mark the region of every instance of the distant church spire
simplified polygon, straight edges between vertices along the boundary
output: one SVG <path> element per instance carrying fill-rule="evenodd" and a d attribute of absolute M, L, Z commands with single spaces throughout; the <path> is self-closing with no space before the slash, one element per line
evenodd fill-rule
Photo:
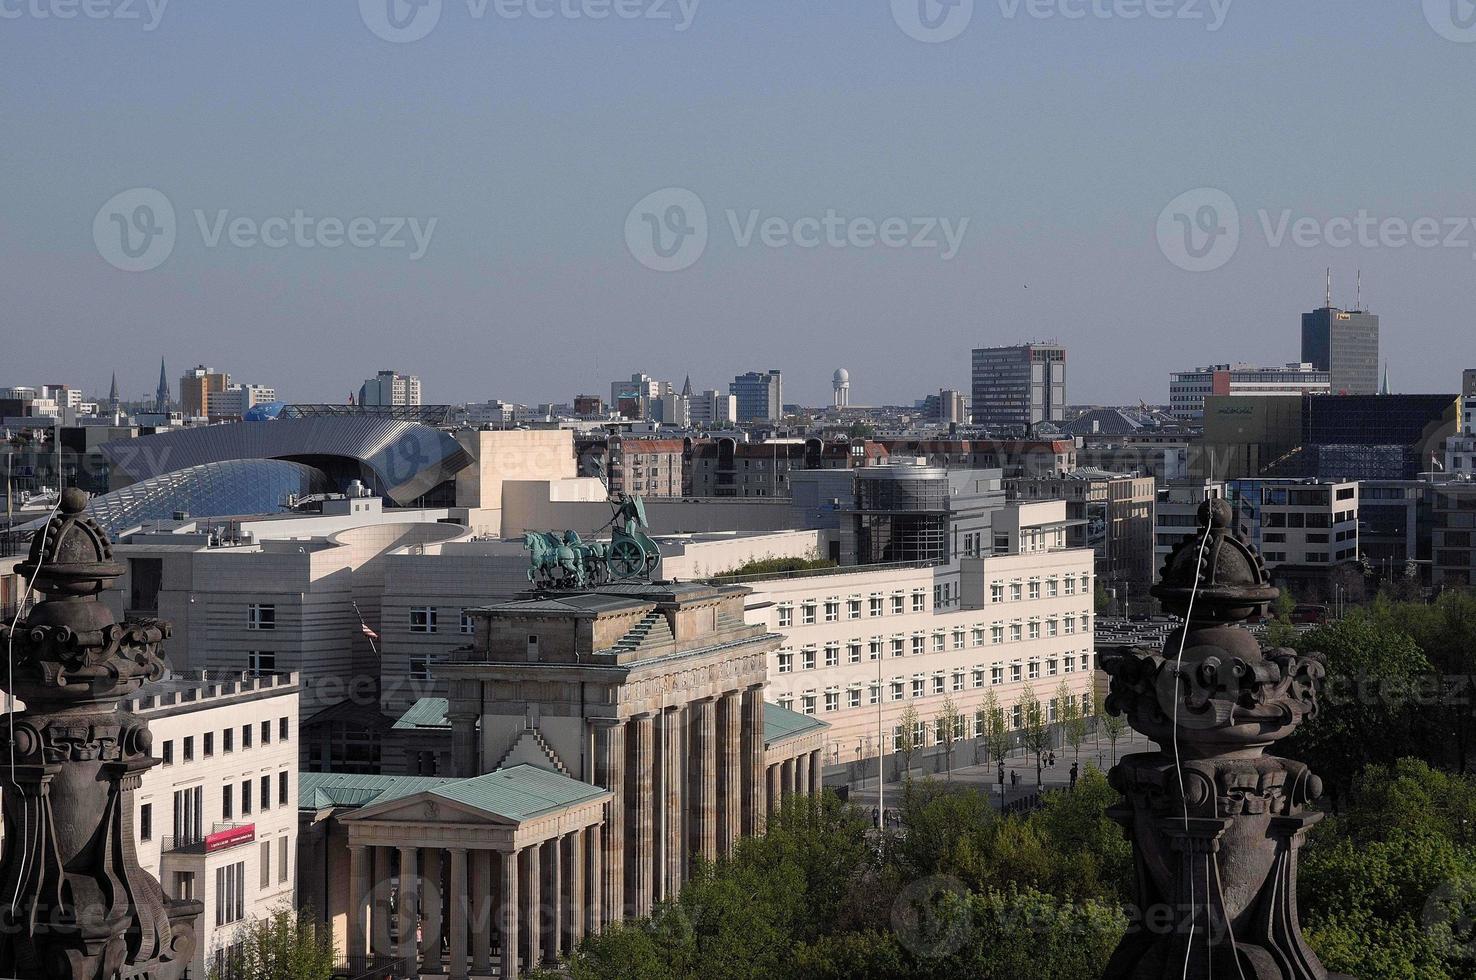
<path fill-rule="evenodd" d="M 109 395 L 109 413 L 116 417 L 120 410 L 120 401 L 116 377 L 116 371 L 113 370 Z"/>
<path fill-rule="evenodd" d="M 685 397 L 691 397 L 693 393 L 689 373 L 686 377 L 681 393 Z"/>
<path fill-rule="evenodd" d="M 1386 359 L 1384 367 L 1383 378 L 1379 394 L 1388 396 L 1391 392 L 1389 383 L 1388 362 Z"/>
<path fill-rule="evenodd" d="M 162 414 L 166 414 L 170 411 L 171 395 L 166 371 L 165 360 L 161 356 L 161 363 L 159 380 L 156 392 L 156 411 Z"/>

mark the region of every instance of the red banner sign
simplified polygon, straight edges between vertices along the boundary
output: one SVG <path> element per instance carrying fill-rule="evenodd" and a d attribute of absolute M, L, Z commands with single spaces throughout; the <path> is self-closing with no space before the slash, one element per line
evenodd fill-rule
<path fill-rule="evenodd" d="M 255 827 L 253 823 L 239 827 L 214 833 L 206 836 L 205 841 L 205 853 L 210 853 L 253 842 L 255 838 Z"/>

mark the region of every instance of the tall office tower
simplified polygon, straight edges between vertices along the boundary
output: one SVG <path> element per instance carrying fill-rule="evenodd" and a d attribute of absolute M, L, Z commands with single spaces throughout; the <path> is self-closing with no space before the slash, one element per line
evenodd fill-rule
<path fill-rule="evenodd" d="M 835 371 L 833 377 L 833 408 L 845 408 L 849 406 L 849 398 L 850 382 L 848 370 L 841 368 Z"/>
<path fill-rule="evenodd" d="M 730 393 L 736 398 L 738 421 L 750 422 L 757 421 L 778 421 L 783 415 L 782 375 L 778 369 L 772 369 L 766 373 L 752 372 L 737 376 L 730 385 Z"/>
<path fill-rule="evenodd" d="M 733 395 L 712 390 L 707 390 L 692 398 L 690 404 L 690 421 L 695 425 L 717 426 L 730 424 L 736 421 L 736 399 Z"/>
<path fill-rule="evenodd" d="M 968 420 L 968 411 L 966 401 L 963 393 L 950 389 L 941 389 L 939 396 L 939 411 L 938 418 L 941 423 L 948 424 L 965 424 Z"/>
<path fill-rule="evenodd" d="M 199 418 L 208 416 L 212 410 L 210 398 L 226 391 L 231 385 L 229 373 L 216 372 L 205 366 L 201 365 L 188 371 L 181 377 L 179 398 L 182 412 L 186 417 Z"/>
<path fill-rule="evenodd" d="M 972 408 L 974 425 L 1028 427 L 1040 422 L 1063 422 L 1066 399 L 1065 367 L 1066 351 L 1064 346 L 1045 343 L 1032 343 L 1018 346 L 975 349 L 972 356 Z"/>
<path fill-rule="evenodd" d="M 376 377 L 366 380 L 359 390 L 358 404 L 362 406 L 418 406 L 422 404 L 421 383 L 418 376 L 402 375 L 390 370 L 382 370 L 377 373 Z"/>
<path fill-rule="evenodd" d="M 650 413 L 653 402 L 672 392 L 672 387 L 669 382 L 659 381 L 642 373 L 635 373 L 630 379 L 612 382 L 611 387 L 610 407 L 627 418 L 634 419 L 646 418 Z"/>
<path fill-rule="evenodd" d="M 1346 311 L 1333 307 L 1331 300 L 1331 278 L 1329 274 L 1325 306 L 1302 316 L 1302 360 L 1330 373 L 1330 389 L 1333 394 L 1373 395 L 1379 392 L 1379 317 L 1361 309 Z"/>

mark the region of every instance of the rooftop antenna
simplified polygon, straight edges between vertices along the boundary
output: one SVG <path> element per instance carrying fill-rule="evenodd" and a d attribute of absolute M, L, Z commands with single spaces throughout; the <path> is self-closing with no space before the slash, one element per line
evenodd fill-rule
<path fill-rule="evenodd" d="M 1332 284 L 1331 269 L 1329 265 L 1326 271 L 1326 281 L 1325 304 L 1325 308 L 1330 309 L 1332 308 L 1331 300 Z"/>
<path fill-rule="evenodd" d="M 1359 312 L 1363 312 L 1363 307 L 1361 301 L 1361 268 L 1357 272 L 1356 283 L 1357 281 L 1356 292 L 1355 311 Z"/>

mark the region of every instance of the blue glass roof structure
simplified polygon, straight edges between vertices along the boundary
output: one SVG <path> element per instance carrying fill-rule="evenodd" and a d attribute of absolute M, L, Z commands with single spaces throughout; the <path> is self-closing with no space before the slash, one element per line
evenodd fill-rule
<path fill-rule="evenodd" d="M 180 511 L 194 519 L 275 514 L 281 512 L 289 495 L 302 496 L 333 491 L 332 483 L 324 473 L 304 464 L 275 460 L 236 460 L 189 467 L 145 480 L 90 499 L 87 510 L 113 538 L 148 522 L 170 520 Z"/>

